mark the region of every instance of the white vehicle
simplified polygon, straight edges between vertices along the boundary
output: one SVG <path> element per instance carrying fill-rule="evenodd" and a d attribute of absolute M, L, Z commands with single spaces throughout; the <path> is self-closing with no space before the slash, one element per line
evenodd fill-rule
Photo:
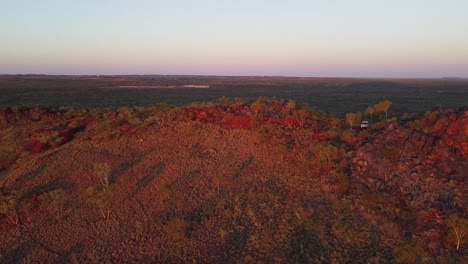
<path fill-rule="evenodd" d="M 363 128 L 368 128 L 368 121 L 362 121 L 360 127 Z"/>

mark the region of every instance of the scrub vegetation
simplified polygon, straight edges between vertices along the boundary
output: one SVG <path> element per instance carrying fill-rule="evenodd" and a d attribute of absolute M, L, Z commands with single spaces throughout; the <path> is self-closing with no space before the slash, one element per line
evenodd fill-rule
<path fill-rule="evenodd" d="M 197 101 L 209 102 L 224 96 L 233 98 L 239 97 L 249 101 L 261 96 L 293 99 L 298 104 L 306 103 L 313 109 L 334 113 L 344 117 L 344 113 L 364 111 L 368 107 L 387 100 L 393 103 L 388 114 L 390 118 L 393 113 L 423 113 L 434 108 L 458 108 L 466 105 L 468 90 L 468 79 L 447 78 L 431 79 L 367 79 L 345 78 L 254 77 L 192 76 L 141 75 L 131 76 L 60 76 L 38 75 L 0 75 L 0 108 L 19 106 L 37 106 L 57 109 L 63 106 L 72 106 L 79 109 L 131 106 L 150 106 L 156 103 L 165 103 L 176 106 L 182 106 Z M 378 105 L 385 109 L 387 104 Z"/>
<path fill-rule="evenodd" d="M 468 109 L 433 109 L 424 113 L 390 114 L 396 102 L 374 101 L 347 116 L 318 111 L 294 100 L 269 97 L 247 99 L 223 97 L 209 102 L 197 102 L 177 107 L 162 103 L 149 106 L 80 109 L 72 108 L 9 107 L 0 110 L 0 230 L 0 259 L 6 263 L 31 262 L 75 262 L 82 263 L 121 262 L 184 263 L 191 262 L 214 263 L 463 263 L 468 259 L 467 227 Z M 359 129 L 359 119 L 372 119 L 367 129 Z"/>

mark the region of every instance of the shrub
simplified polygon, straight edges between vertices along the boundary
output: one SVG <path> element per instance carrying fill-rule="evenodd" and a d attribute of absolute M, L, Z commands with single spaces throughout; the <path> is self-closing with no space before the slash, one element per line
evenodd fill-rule
<path fill-rule="evenodd" d="M 361 130 L 358 135 L 358 137 L 363 138 L 367 138 L 369 135 L 369 133 L 367 129 L 363 129 L 365 130 Z"/>
<path fill-rule="evenodd" d="M 250 127 L 250 126 L 252 123 L 252 117 L 248 116 L 235 116 L 230 114 L 226 114 L 223 118 L 223 120 L 222 121 L 227 128 L 240 129 L 244 129 Z"/>
<path fill-rule="evenodd" d="M 317 160 L 327 168 L 329 168 L 332 166 L 332 162 L 337 158 L 338 151 L 336 147 L 327 143 L 328 142 L 322 142 L 313 146 L 313 155 L 315 158 Z"/>
<path fill-rule="evenodd" d="M 347 194 L 349 192 L 350 184 L 349 178 L 346 174 L 342 173 L 341 172 L 338 176 L 338 191 L 343 194 Z"/>
<path fill-rule="evenodd" d="M 16 211 L 17 199 L 15 193 L 10 193 L 6 194 L 2 194 L 1 198 L 0 199 L 0 214 L 2 214 L 6 216 L 13 224 L 17 225 L 19 220 L 18 215 Z"/>
<path fill-rule="evenodd" d="M 60 221 L 69 211 L 66 207 L 65 204 L 66 194 L 65 190 L 61 189 L 56 189 L 46 193 L 46 197 L 47 197 L 49 203 L 47 207 L 49 212 L 53 215 L 56 220 Z"/>
<path fill-rule="evenodd" d="M 440 113 L 436 110 L 437 111 L 433 111 L 431 112 L 427 111 L 424 116 L 425 116 L 430 124 L 434 124 L 437 119 L 437 118 L 439 114 Z"/>
<path fill-rule="evenodd" d="M 359 123 L 361 120 L 362 114 L 359 112 L 355 112 L 357 113 L 347 113 L 346 116 L 346 121 L 348 125 L 349 123 L 350 129 L 352 129 L 355 123 Z"/>
<path fill-rule="evenodd" d="M 383 120 L 381 121 L 371 125 L 370 128 L 372 130 L 381 130 L 385 128 L 386 124 L 386 120 Z"/>
<path fill-rule="evenodd" d="M 350 144 L 351 144 L 355 143 L 358 139 L 358 137 L 356 137 L 352 131 L 344 131 L 342 135 L 342 139 L 345 143 Z"/>
<path fill-rule="evenodd" d="M 459 251 L 460 247 L 464 241 L 464 238 L 468 231 L 468 219 L 466 219 L 457 215 L 453 214 L 446 219 L 446 221 L 448 230 L 448 241 L 456 245 L 456 250 Z"/>
<path fill-rule="evenodd" d="M 410 127 L 411 129 L 421 131 L 424 127 L 424 125 L 422 121 L 418 119 L 419 120 L 416 120 L 410 123 Z"/>
<path fill-rule="evenodd" d="M 39 141 L 44 144 L 47 145 L 49 145 L 53 147 L 57 147 L 61 145 L 63 140 L 63 138 L 59 136 L 59 133 L 54 131 L 55 132 L 45 134 L 39 137 Z"/>
<path fill-rule="evenodd" d="M 164 229 L 166 236 L 174 242 L 183 242 L 186 238 L 186 228 L 187 224 L 185 220 L 181 219 L 176 219 L 172 220 L 166 225 Z"/>
<path fill-rule="evenodd" d="M 383 157 L 388 159 L 392 159 L 396 158 L 399 154 L 399 149 L 397 147 L 393 146 L 390 146 L 386 145 L 388 146 L 383 146 L 380 150 Z"/>
<path fill-rule="evenodd" d="M 110 167 L 107 163 L 103 163 L 101 162 L 102 163 L 97 163 L 95 164 L 93 169 L 95 174 L 98 178 L 103 187 L 107 188 L 110 185 L 109 180 L 109 176 L 111 175 L 111 171 Z"/>
<path fill-rule="evenodd" d="M 396 263 L 422 263 L 423 261 L 424 252 L 422 248 L 418 245 L 414 243 L 408 243 L 393 250 L 393 252 L 395 256 Z"/>
<path fill-rule="evenodd" d="M 109 188 L 105 188 L 101 186 L 97 186 L 99 187 L 90 187 L 87 189 L 88 201 L 92 204 L 98 207 L 100 213 L 103 218 L 105 219 L 109 218 L 110 214 L 109 201 L 112 195 L 112 193 L 110 189 Z"/>

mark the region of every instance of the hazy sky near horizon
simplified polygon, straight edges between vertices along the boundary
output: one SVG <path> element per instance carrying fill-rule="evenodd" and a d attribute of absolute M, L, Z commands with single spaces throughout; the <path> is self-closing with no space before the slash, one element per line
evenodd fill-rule
<path fill-rule="evenodd" d="M 195 74 L 218 75 L 262 75 L 368 77 L 468 77 L 468 0 L 249 0 L 200 0 L 196 1 L 180 0 L 155 1 L 147 0 L 0 0 L 0 74 L 33 73 L 58 74 Z"/>

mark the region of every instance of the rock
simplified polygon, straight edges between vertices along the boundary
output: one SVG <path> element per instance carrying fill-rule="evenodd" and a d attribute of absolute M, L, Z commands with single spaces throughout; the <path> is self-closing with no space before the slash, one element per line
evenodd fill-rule
<path fill-rule="evenodd" d="M 468 162 L 459 162 L 465 160 L 468 153 L 468 112 L 463 110 L 460 112 L 448 111 L 442 114 L 432 127 L 428 127 L 424 132 L 411 130 L 408 126 L 400 125 L 397 130 L 393 125 L 382 133 L 371 135 L 372 140 L 365 142 L 356 149 L 350 165 L 353 190 L 358 191 L 360 187 L 365 193 L 387 193 L 399 198 L 403 206 L 418 207 L 424 210 L 434 206 L 441 209 L 444 214 L 452 213 L 450 208 L 441 206 L 438 196 L 439 190 L 457 193 L 463 193 L 463 186 L 460 182 L 460 172 L 468 171 Z M 375 155 L 389 149 L 398 149 L 398 158 L 385 158 L 381 155 Z"/>
<path fill-rule="evenodd" d="M 418 165 L 421 164 L 421 159 L 419 158 L 415 158 L 412 160 L 412 164 L 414 165 Z"/>
<path fill-rule="evenodd" d="M 357 162 L 359 166 L 364 167 L 362 166 L 367 166 L 368 162 L 365 160 L 360 160 Z"/>

